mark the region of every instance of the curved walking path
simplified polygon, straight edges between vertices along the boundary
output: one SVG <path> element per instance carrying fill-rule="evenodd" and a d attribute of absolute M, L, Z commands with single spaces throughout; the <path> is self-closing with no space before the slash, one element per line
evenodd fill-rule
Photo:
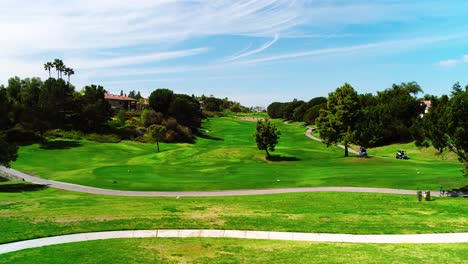
<path fill-rule="evenodd" d="M 305 133 L 306 136 L 314 140 L 320 142 L 324 142 L 321 139 L 316 137 L 312 135 L 312 131 L 315 129 L 311 127 L 307 127 L 308 129 Z M 348 151 L 355 154 L 359 155 L 359 152 L 355 150 L 348 147 Z M 345 149 L 345 146 L 338 144 L 334 145 L 337 146 L 343 149 Z"/>
<path fill-rule="evenodd" d="M 0 244 L 0 254 L 38 247 L 84 241 L 113 239 L 120 238 L 186 238 L 190 237 L 211 238 L 228 238 L 251 239 L 298 241 L 361 243 L 383 243 L 387 244 L 402 243 L 464 243 L 468 242 L 468 233 L 451 233 L 429 234 L 391 235 L 364 235 L 342 234 L 314 233 L 285 232 L 263 231 L 225 230 L 190 229 L 161 229 L 157 230 L 137 230 L 115 231 L 84 233 L 57 236 L 28 240 L 4 244 Z"/>
<path fill-rule="evenodd" d="M 24 180 L 33 183 L 70 191 L 95 194 L 103 195 L 126 196 L 166 197 L 171 197 L 184 196 L 188 197 L 201 196 L 231 196 L 250 195 L 273 194 L 289 193 L 308 192 L 347 192 L 370 193 L 396 194 L 409 195 L 415 195 L 417 190 L 392 189 L 386 188 L 349 187 L 308 187 L 286 188 L 263 189 L 243 190 L 231 190 L 209 191 L 176 191 L 172 192 L 166 191 L 129 191 L 106 189 L 92 187 L 44 179 L 26 174 L 22 172 L 13 169 L 0 166 L 0 171 L 20 180 Z M 435 194 L 437 191 L 430 191 Z"/>

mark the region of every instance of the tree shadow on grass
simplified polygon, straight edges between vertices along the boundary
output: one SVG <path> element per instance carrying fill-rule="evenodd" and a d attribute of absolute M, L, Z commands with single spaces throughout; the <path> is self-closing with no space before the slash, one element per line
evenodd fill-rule
<path fill-rule="evenodd" d="M 220 141 L 224 141 L 224 139 L 222 138 L 212 136 L 205 134 L 202 134 L 198 135 L 198 137 L 211 140 Z"/>
<path fill-rule="evenodd" d="M 4 192 L 5 193 L 27 192 L 34 191 L 39 191 L 44 189 L 48 187 L 46 185 L 34 184 L 24 184 L 18 183 L 20 184 L 10 184 L 0 185 L 0 193 Z"/>
<path fill-rule="evenodd" d="M 447 190 L 446 193 L 447 196 L 454 197 L 463 196 L 464 198 L 468 198 L 468 185 L 457 189 Z"/>
<path fill-rule="evenodd" d="M 56 140 L 54 141 L 49 141 L 42 144 L 41 144 L 40 148 L 43 149 L 50 149 L 48 150 L 55 149 L 68 149 L 81 146 L 81 143 L 78 141 L 70 141 L 60 140 Z"/>
<path fill-rule="evenodd" d="M 266 159 L 270 161 L 276 162 L 287 161 L 298 161 L 302 160 L 296 157 L 292 157 L 277 155 L 272 155 L 266 158 Z"/>

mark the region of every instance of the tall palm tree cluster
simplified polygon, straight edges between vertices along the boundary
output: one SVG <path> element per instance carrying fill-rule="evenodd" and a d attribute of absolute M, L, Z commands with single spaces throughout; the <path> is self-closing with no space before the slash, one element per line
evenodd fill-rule
<path fill-rule="evenodd" d="M 56 59 L 52 62 L 48 62 L 44 64 L 44 69 L 49 72 L 49 78 L 51 78 L 51 69 L 54 68 L 56 69 L 57 73 L 57 77 L 58 79 L 62 79 L 62 74 L 63 74 L 68 77 L 68 84 L 70 81 L 70 76 L 74 74 L 75 73 L 73 69 L 71 68 L 66 67 L 66 66 L 63 61 L 59 59 Z"/>

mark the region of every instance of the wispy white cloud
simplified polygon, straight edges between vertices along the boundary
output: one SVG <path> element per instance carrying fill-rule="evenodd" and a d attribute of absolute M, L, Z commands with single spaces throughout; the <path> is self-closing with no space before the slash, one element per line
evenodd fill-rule
<path fill-rule="evenodd" d="M 264 44 L 258 48 L 253 50 L 242 52 L 239 54 L 234 55 L 229 57 L 224 60 L 226 61 L 232 61 L 249 56 L 255 54 L 259 53 L 267 49 L 279 40 L 279 35 L 277 34 L 275 34 L 274 39 Z"/>
<path fill-rule="evenodd" d="M 197 55 L 207 51 L 209 48 L 195 48 L 197 49 L 182 50 L 176 51 L 162 52 L 152 53 L 141 55 L 118 57 L 107 59 L 69 59 L 68 62 L 75 67 L 79 69 L 111 68 L 116 67 L 146 63 L 186 57 L 191 56 Z"/>
<path fill-rule="evenodd" d="M 450 60 L 446 60 L 440 61 L 436 64 L 442 67 L 451 68 L 457 66 L 460 62 L 460 60 L 452 59 L 448 59 Z"/>
<path fill-rule="evenodd" d="M 378 51 L 382 53 L 394 52 L 402 50 L 409 50 L 413 48 L 418 47 L 423 44 L 426 44 L 445 41 L 462 37 L 461 35 L 455 34 L 454 35 L 427 37 L 405 39 L 401 39 L 388 41 L 368 43 L 364 44 L 338 47 L 317 49 L 305 51 L 281 54 L 277 54 L 253 59 L 238 62 L 244 64 L 254 64 L 281 60 L 285 60 L 304 57 L 321 56 L 325 55 L 329 56 L 337 55 L 350 54 L 358 52 L 363 52 Z"/>
<path fill-rule="evenodd" d="M 459 59 L 453 59 L 443 60 L 436 63 L 436 65 L 447 68 L 451 68 L 455 67 L 460 64 L 463 63 L 468 63 L 468 55 L 464 55 Z"/>

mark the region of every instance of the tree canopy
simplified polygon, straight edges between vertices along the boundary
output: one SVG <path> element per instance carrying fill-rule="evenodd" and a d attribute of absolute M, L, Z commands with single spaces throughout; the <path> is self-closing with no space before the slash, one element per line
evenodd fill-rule
<path fill-rule="evenodd" d="M 327 144 L 336 143 L 342 143 L 345 148 L 345 156 L 348 156 L 348 148 L 349 144 L 354 142 L 353 134 L 356 124 L 355 120 L 357 118 L 360 107 L 357 93 L 352 86 L 346 83 L 344 85 L 336 89 L 336 91 L 329 94 L 327 104 L 327 108 L 322 110 L 318 119 L 317 120 L 317 126 L 320 132 L 320 136 Z"/>
<path fill-rule="evenodd" d="M 275 147 L 278 143 L 279 137 L 281 133 L 276 127 L 275 125 L 270 122 L 267 118 L 266 120 L 258 120 L 256 126 L 256 132 L 255 137 L 257 146 L 259 150 L 265 150 L 268 159 L 271 156 L 269 151 L 275 151 Z"/>

